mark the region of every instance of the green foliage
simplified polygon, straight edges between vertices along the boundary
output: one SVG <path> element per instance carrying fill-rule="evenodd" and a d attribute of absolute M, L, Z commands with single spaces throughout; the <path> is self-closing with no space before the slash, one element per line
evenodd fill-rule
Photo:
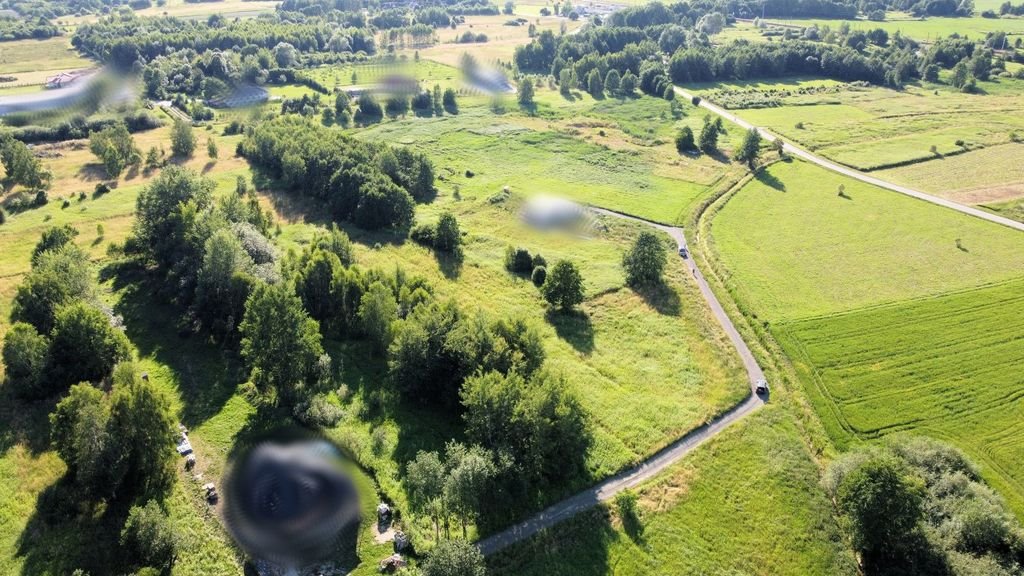
<path fill-rule="evenodd" d="M 630 96 L 634 95 L 638 81 L 636 76 L 630 71 L 626 71 L 622 76 L 620 84 L 620 93 L 625 96 Z"/>
<path fill-rule="evenodd" d="M 393 291 L 378 280 L 368 286 L 368 288 L 359 301 L 358 315 L 362 328 L 378 352 L 385 352 L 391 343 L 394 334 L 392 325 L 398 317 L 398 306 Z"/>
<path fill-rule="evenodd" d="M 243 317 L 246 302 L 255 281 L 251 274 L 254 263 L 234 232 L 226 227 L 215 232 L 205 243 L 203 261 L 198 273 L 196 296 L 194 307 L 200 320 L 214 333 L 225 334 L 232 332 Z"/>
<path fill-rule="evenodd" d="M 604 82 L 601 76 L 601 72 L 597 69 L 593 69 L 587 76 L 587 90 L 593 97 L 598 97 L 604 94 Z"/>
<path fill-rule="evenodd" d="M 461 233 L 457 219 L 451 212 L 446 211 L 441 214 L 436 227 L 436 231 L 434 239 L 434 247 L 443 251 L 457 254 L 461 252 L 462 238 Z"/>
<path fill-rule="evenodd" d="M 505 477 L 507 481 L 525 481 L 537 486 L 554 485 L 583 473 L 585 458 L 592 441 L 588 416 L 573 393 L 569 391 L 564 380 L 542 372 L 528 380 L 513 370 L 506 375 L 493 371 L 466 378 L 461 395 L 465 411 L 466 433 L 471 442 L 479 444 L 499 454 L 509 455 L 515 461 L 517 478 Z M 497 496 L 487 505 L 497 508 L 514 504 L 502 502 Z"/>
<path fill-rule="evenodd" d="M 195 150 L 196 144 L 196 138 L 191 124 L 183 120 L 177 119 L 173 125 L 171 135 L 171 147 L 173 155 L 185 158 L 191 157 Z"/>
<path fill-rule="evenodd" d="M 6 381 L 18 395 L 29 398 L 44 396 L 48 390 L 43 379 L 44 371 L 48 361 L 49 340 L 43 335 L 39 334 L 33 325 L 17 321 L 5 334 L 2 352 Z"/>
<path fill-rule="evenodd" d="M 207 138 L 207 152 L 210 159 L 217 160 L 219 152 L 217 144 L 214 138 L 211 136 Z"/>
<path fill-rule="evenodd" d="M 179 545 L 179 537 L 173 524 L 155 500 L 150 500 L 143 506 L 133 506 L 130 510 L 120 536 L 121 545 L 127 549 L 134 559 L 136 564 L 166 568 L 173 566 Z"/>
<path fill-rule="evenodd" d="M 53 175 L 43 167 L 42 163 L 25 144 L 15 139 L 8 133 L 2 133 L 0 137 L 0 160 L 5 170 L 8 181 L 14 184 L 20 184 L 32 190 L 38 190 L 48 188 Z"/>
<path fill-rule="evenodd" d="M 97 382 L 110 375 L 115 365 L 131 358 L 131 346 L 123 331 L 111 325 L 111 319 L 102 311 L 82 300 L 64 306 L 57 311 L 53 328 L 46 377 L 53 389 L 59 390 L 78 382 Z"/>
<path fill-rule="evenodd" d="M 139 193 L 136 204 L 136 219 L 133 229 L 134 242 L 140 247 L 143 254 L 158 264 L 161 270 L 173 278 L 198 270 L 204 244 L 196 244 L 195 239 L 202 236 L 200 215 L 210 208 L 212 202 L 213 182 L 188 169 L 170 165 Z"/>
<path fill-rule="evenodd" d="M 458 106 L 456 93 L 451 87 L 444 89 L 442 100 L 444 110 L 450 114 L 458 114 Z"/>
<path fill-rule="evenodd" d="M 120 475 L 122 489 L 133 495 L 145 497 L 162 497 L 170 489 L 175 477 L 174 464 L 176 456 L 175 448 L 177 436 L 176 420 L 168 394 L 164 390 L 141 378 L 134 365 L 126 363 L 118 366 L 113 375 L 114 384 L 110 397 L 110 409 L 109 432 L 117 459 L 113 470 Z"/>
<path fill-rule="evenodd" d="M 120 440 L 111 437 L 110 420 L 110 403 L 102 391 L 87 383 L 73 385 L 68 394 L 57 404 L 53 413 L 49 415 L 51 444 L 67 465 L 71 476 L 77 485 L 93 496 L 110 494 L 115 487 L 111 484 L 118 480 L 112 466 L 117 458 L 116 449 Z"/>
<path fill-rule="evenodd" d="M 683 126 L 677 135 L 675 141 L 676 148 L 679 153 L 693 152 L 697 150 L 692 129 L 688 126 Z"/>
<path fill-rule="evenodd" d="M 708 117 L 706 117 L 699 136 L 699 149 L 706 154 L 715 154 L 718 150 L 719 125 Z"/>
<path fill-rule="evenodd" d="M 434 549 L 423 563 L 421 570 L 424 576 L 485 576 L 486 570 L 483 556 L 477 548 L 465 540 L 444 540 Z"/>
<path fill-rule="evenodd" d="M 429 516 L 435 524 L 435 530 L 439 529 L 439 518 L 445 508 L 443 499 L 444 493 L 444 485 L 447 478 L 447 473 L 444 465 L 436 452 L 428 452 L 420 450 L 417 454 L 415 459 L 407 464 L 405 479 L 405 487 L 408 494 L 410 505 L 415 513 Z"/>
<path fill-rule="evenodd" d="M 543 286 L 546 280 L 547 275 L 547 271 L 545 266 L 535 266 L 531 275 L 531 280 L 533 284 L 539 288 Z"/>
<path fill-rule="evenodd" d="M 618 93 L 621 83 L 621 76 L 618 70 L 613 68 L 607 72 L 604 82 L 605 88 L 613 95 Z"/>
<path fill-rule="evenodd" d="M 467 538 L 467 524 L 476 519 L 484 503 L 489 497 L 493 482 L 498 473 L 492 454 L 478 446 L 467 447 L 456 443 L 449 443 L 446 447 L 446 465 L 447 471 L 443 488 L 443 499 L 448 510 L 462 521 L 463 538 Z"/>
<path fill-rule="evenodd" d="M 571 310 L 575 306 L 583 302 L 584 296 L 582 276 L 574 263 L 567 260 L 560 260 L 553 267 L 549 273 L 543 286 L 543 296 L 548 303 L 564 312 Z"/>
<path fill-rule="evenodd" d="M 531 273 L 535 265 L 534 258 L 526 248 L 520 247 L 513 247 L 510 245 L 506 247 L 504 259 L 504 265 L 507 270 L 516 274 L 527 274 Z M 537 257 L 541 257 L 538 253 Z"/>
<path fill-rule="evenodd" d="M 136 146 L 127 126 L 122 122 L 117 122 L 111 126 L 91 133 L 89 137 L 89 146 L 92 153 L 101 160 L 108 176 L 112 178 L 118 177 L 126 166 L 137 164 L 141 161 L 141 152 Z"/>
<path fill-rule="evenodd" d="M 667 258 L 664 245 L 654 233 L 647 231 L 643 231 L 638 236 L 631 249 L 623 256 L 623 266 L 626 270 L 627 282 L 634 286 L 650 286 L 663 282 L 662 277 Z"/>
<path fill-rule="evenodd" d="M 79 231 L 69 224 L 65 224 L 44 230 L 39 241 L 34 248 L 31 261 L 34 268 L 38 263 L 43 252 L 60 250 L 66 245 L 72 243 L 74 238 L 78 236 Z"/>
<path fill-rule="evenodd" d="M 531 107 L 535 104 L 534 99 L 535 89 L 534 91 L 533 81 L 529 78 L 524 76 L 519 79 L 518 88 L 517 100 L 520 105 L 527 108 Z"/>
<path fill-rule="evenodd" d="M 241 353 L 250 372 L 250 380 L 265 394 L 278 396 L 291 405 L 314 392 L 321 384 L 320 379 L 324 376 L 319 368 L 324 353 L 318 323 L 307 314 L 300 299 L 286 283 L 271 284 L 257 283 L 246 302 L 244 316 L 239 328 L 241 336 Z"/>
<path fill-rule="evenodd" d="M 751 128 L 745 134 L 739 149 L 735 155 L 736 160 L 746 162 L 752 170 L 760 154 L 760 150 L 761 138 L 760 134 L 756 128 Z"/>

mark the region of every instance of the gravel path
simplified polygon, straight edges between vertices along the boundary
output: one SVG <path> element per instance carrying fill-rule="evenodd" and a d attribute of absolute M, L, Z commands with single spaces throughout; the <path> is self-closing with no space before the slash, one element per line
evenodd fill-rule
<path fill-rule="evenodd" d="M 476 545 L 486 556 L 533 535 L 615 496 L 620 491 L 634 487 L 650 479 L 681 459 L 697 447 L 733 423 L 761 407 L 766 399 L 752 393 L 754 383 L 765 376 L 750 351 L 697 267 L 691 255 L 688 259 L 679 259 L 690 271 L 704 298 L 741 357 L 752 390 L 743 401 L 715 419 L 691 431 L 640 464 L 573 496 L 554 504 L 541 512 L 518 524 L 482 540 Z M 688 247 L 681 228 L 663 225 L 600 208 L 590 208 L 595 212 L 607 216 L 639 222 L 669 234 L 677 243 L 679 248 Z"/>

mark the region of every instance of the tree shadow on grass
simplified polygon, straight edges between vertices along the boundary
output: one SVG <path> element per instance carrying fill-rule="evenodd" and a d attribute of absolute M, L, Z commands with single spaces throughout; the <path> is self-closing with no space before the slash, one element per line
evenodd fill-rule
<path fill-rule="evenodd" d="M 681 301 L 678 292 L 662 280 L 656 284 L 645 286 L 640 286 L 634 287 L 634 291 L 650 306 L 656 310 L 659 314 L 671 316 L 679 316 L 681 311 Z"/>
<path fill-rule="evenodd" d="M 194 428 L 219 412 L 235 392 L 238 384 L 246 379 L 243 366 L 232 346 L 218 345 L 203 333 L 195 334 L 182 322 L 183 310 L 173 305 L 163 302 L 158 293 L 157 280 L 134 268 L 126 267 L 120 269 L 107 267 L 100 276 L 113 275 L 115 291 L 120 299 L 113 310 L 123 317 L 127 335 L 139 351 L 140 356 L 153 358 L 157 363 L 167 367 L 183 402 L 182 421 L 188 428 Z"/>
<path fill-rule="evenodd" d="M 786 186 L 781 180 L 769 172 L 763 169 L 758 171 L 755 177 L 757 181 L 765 185 L 781 192 L 786 192 Z"/>
<path fill-rule="evenodd" d="M 615 573 L 615 567 L 611 564 L 610 547 L 622 537 L 613 527 L 610 514 L 607 508 L 599 506 L 583 512 L 553 527 L 542 531 L 531 538 L 487 557 L 490 576 L 510 576 L 524 574 L 544 574 L 548 576 L 602 576 Z"/>
<path fill-rule="evenodd" d="M 48 414 L 53 411 L 58 396 L 40 400 L 28 400 L 15 397 L 10 386 L 0 384 L 0 455 L 12 447 L 19 444 L 26 446 L 32 455 L 37 455 L 49 449 L 49 427 Z"/>
<path fill-rule="evenodd" d="M 554 328 L 558 336 L 574 347 L 578 352 L 588 355 L 594 351 L 594 332 L 592 323 L 588 315 L 579 311 L 562 312 L 555 310 L 549 310 L 546 314 L 546 319 Z"/>
<path fill-rule="evenodd" d="M 463 255 L 437 250 L 433 250 L 434 256 L 438 264 L 440 270 L 447 280 L 456 280 L 461 273 L 463 262 Z"/>
<path fill-rule="evenodd" d="M 95 576 L 129 573 L 132 567 L 126 564 L 127 560 L 119 545 L 119 535 L 130 505 L 128 501 L 116 501 L 100 504 L 84 501 L 70 477 L 66 475 L 40 493 L 35 508 L 24 529 L 18 537 L 16 555 L 24 560 L 21 572 L 24 576 L 44 574 L 69 574 L 78 567 Z"/>

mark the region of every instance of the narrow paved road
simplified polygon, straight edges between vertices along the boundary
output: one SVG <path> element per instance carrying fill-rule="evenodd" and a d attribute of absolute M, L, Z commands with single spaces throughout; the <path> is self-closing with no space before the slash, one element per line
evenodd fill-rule
<path fill-rule="evenodd" d="M 493 553 L 533 535 L 613 497 L 622 490 L 634 487 L 653 477 L 681 459 L 702 443 L 716 435 L 728 426 L 762 406 L 765 399 L 755 394 L 751 391 L 743 401 L 715 419 L 693 430 L 640 464 L 575 495 L 557 503 L 528 519 L 503 531 L 478 542 L 477 546 L 485 555 Z M 683 260 L 716 318 L 730 339 L 743 361 L 751 387 L 764 376 L 752 353 L 729 318 L 697 267 L 692 257 Z M 612 217 L 640 222 L 669 234 L 677 243 L 679 248 L 688 247 L 681 228 L 666 226 L 608 210 L 594 207 L 593 212 Z"/>
<path fill-rule="evenodd" d="M 1024 232 L 1024 223 L 1020 222 L 910 188 L 889 182 L 848 167 L 837 164 L 784 140 L 784 151 L 837 173 L 886 189 L 941 206 L 972 216 Z M 701 98 L 699 106 L 704 108 L 746 129 L 756 128 L 763 138 L 772 142 L 779 137 L 761 127 L 757 127 L 722 108 Z M 692 102 L 693 95 L 679 87 L 675 87 L 676 94 Z"/>

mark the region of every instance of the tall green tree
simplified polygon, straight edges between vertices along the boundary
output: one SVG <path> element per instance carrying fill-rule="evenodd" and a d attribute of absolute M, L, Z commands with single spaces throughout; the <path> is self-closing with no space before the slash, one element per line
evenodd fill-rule
<path fill-rule="evenodd" d="M 745 133 L 744 138 L 736 155 L 736 159 L 742 162 L 746 162 L 752 171 L 760 154 L 761 136 L 759 132 L 756 128 L 751 128 Z"/>
<path fill-rule="evenodd" d="M 604 81 L 605 89 L 611 94 L 617 94 L 620 88 L 621 76 L 617 69 L 612 68 L 608 72 Z"/>
<path fill-rule="evenodd" d="M 643 231 L 638 236 L 630 250 L 623 256 L 623 265 L 626 270 L 628 284 L 635 286 L 649 286 L 662 282 L 662 276 L 667 260 L 665 247 L 654 233 L 647 231 Z"/>
<path fill-rule="evenodd" d="M 223 228 L 214 233 L 205 243 L 203 260 L 198 275 L 195 304 L 194 308 L 199 318 L 205 326 L 217 333 L 225 334 L 234 330 L 243 317 L 245 305 L 254 281 L 250 274 L 254 265 L 253 260 L 244 249 L 234 232 L 227 228 Z"/>
<path fill-rule="evenodd" d="M 444 512 L 444 486 L 447 474 L 444 466 L 439 456 L 436 452 L 419 451 L 414 460 L 408 463 L 406 469 L 405 484 L 413 511 L 431 518 L 435 529 L 435 539 L 440 540 L 440 524 L 441 516 Z"/>
<path fill-rule="evenodd" d="M 195 150 L 196 144 L 196 138 L 191 124 L 178 118 L 173 125 L 171 135 L 171 143 L 172 153 L 176 156 L 186 158 L 191 157 Z"/>
<path fill-rule="evenodd" d="M 309 396 L 322 376 L 318 371 L 318 363 L 324 354 L 318 322 L 308 316 L 293 288 L 282 282 L 272 285 L 257 283 L 246 304 L 244 317 L 239 327 L 241 335 L 241 353 L 250 371 L 250 379 L 261 391 L 275 393 L 289 403 L 294 403 L 298 399 Z"/>
<path fill-rule="evenodd" d="M 872 571 L 900 563 L 910 552 L 903 546 L 910 541 L 908 536 L 918 531 L 923 515 L 922 505 L 924 486 L 920 480 L 909 475 L 908 470 L 897 460 L 887 457 L 876 457 L 865 462 L 844 477 L 837 491 L 837 505 L 850 525 L 854 546 L 861 554 L 866 566 Z"/>
<path fill-rule="evenodd" d="M 710 119 L 710 117 L 706 117 L 699 136 L 698 145 L 701 151 L 707 154 L 715 154 L 718 150 L 718 141 L 719 131 L 718 124 Z"/>
<path fill-rule="evenodd" d="M 486 569 L 483 556 L 477 548 L 465 540 L 445 540 L 440 543 L 430 554 L 422 565 L 423 576 L 486 576 Z"/>
<path fill-rule="evenodd" d="M 175 416 L 167 392 L 141 377 L 134 365 L 130 363 L 123 363 L 116 368 L 113 375 L 114 385 L 111 394 L 109 432 L 117 462 L 111 468 L 120 479 L 120 490 L 135 497 L 162 498 L 170 489 L 175 478 L 174 463 L 176 456 L 175 447 L 178 435 Z"/>
<path fill-rule="evenodd" d="M 120 535 L 120 544 L 128 551 L 135 565 L 142 565 L 166 570 L 173 566 L 176 559 L 179 542 L 178 531 L 156 500 L 148 500 L 144 506 L 132 506 Z"/>
<path fill-rule="evenodd" d="M 587 77 L 587 90 L 593 97 L 597 98 L 603 95 L 605 89 L 604 87 L 604 83 L 599 70 L 595 68 L 596 69 L 591 70 Z"/>
<path fill-rule="evenodd" d="M 379 281 L 371 284 L 360 300 L 358 314 L 363 329 L 378 352 L 385 352 L 393 339 L 393 324 L 397 319 L 398 305 L 392 290 Z"/>
<path fill-rule="evenodd" d="M 525 76 L 520 78 L 518 85 L 518 89 L 517 100 L 520 105 L 526 108 L 530 108 L 535 104 L 534 99 L 535 92 L 532 80 Z"/>
<path fill-rule="evenodd" d="M 57 313 L 52 333 L 46 379 L 57 389 L 62 389 L 78 382 L 97 382 L 109 376 L 116 365 L 131 358 L 131 346 L 123 331 L 111 325 L 111 320 L 104 312 L 83 300 L 64 305 Z"/>
<path fill-rule="evenodd" d="M 559 260 L 551 269 L 542 288 L 544 297 L 551 305 L 556 307 L 563 312 L 569 311 L 575 306 L 583 302 L 584 296 L 582 276 L 574 263 L 567 260 Z"/>
<path fill-rule="evenodd" d="M 87 257 L 80 249 L 70 244 L 60 248 L 41 252 L 34 264 L 32 269 L 24 278 L 16 290 L 12 308 L 12 321 L 31 323 L 41 334 L 47 334 L 52 330 L 58 309 L 77 300 L 90 297 L 94 288 L 94 281 Z"/>
<path fill-rule="evenodd" d="M 692 152 L 697 150 L 692 129 L 688 126 L 683 126 L 677 135 L 675 141 L 676 148 L 679 153 L 683 153 Z"/>
<path fill-rule="evenodd" d="M 117 480 L 112 473 L 112 465 L 116 457 L 115 448 L 116 439 L 111 438 L 109 426 L 110 414 L 110 404 L 103 392 L 90 384 L 84 383 L 72 386 L 68 394 L 57 405 L 49 417 L 51 442 L 58 454 L 68 467 L 70 473 L 76 484 L 95 497 L 110 494 L 111 484 Z"/>
<path fill-rule="evenodd" d="M 492 455 L 480 446 L 467 447 L 453 442 L 446 447 L 447 473 L 444 486 L 444 498 L 453 513 L 462 523 L 463 538 L 467 538 L 467 524 L 477 518 L 483 501 L 487 496 L 497 472 Z"/>
<path fill-rule="evenodd" d="M 119 122 L 111 126 L 91 133 L 89 139 L 90 151 L 102 161 L 107 175 L 112 178 L 118 177 L 126 167 L 141 162 L 141 152 L 135 144 L 132 136 L 123 122 Z"/>
<path fill-rule="evenodd" d="M 65 224 L 46 229 L 42 233 L 39 241 L 34 248 L 31 260 L 33 266 L 37 265 L 42 254 L 48 251 L 58 250 L 73 242 L 74 238 L 78 236 L 79 231 L 69 224 Z"/>
<path fill-rule="evenodd" d="M 17 322 L 5 333 L 2 352 L 6 381 L 20 397 L 35 398 L 45 396 L 48 391 L 44 377 L 44 369 L 48 363 L 49 353 L 49 341 L 46 336 L 39 334 L 35 327 L 23 322 Z"/>
<path fill-rule="evenodd" d="M 462 238 L 461 233 L 457 219 L 451 212 L 445 211 L 441 215 L 438 221 L 435 232 L 434 245 L 436 249 L 457 254 L 461 253 Z"/>

